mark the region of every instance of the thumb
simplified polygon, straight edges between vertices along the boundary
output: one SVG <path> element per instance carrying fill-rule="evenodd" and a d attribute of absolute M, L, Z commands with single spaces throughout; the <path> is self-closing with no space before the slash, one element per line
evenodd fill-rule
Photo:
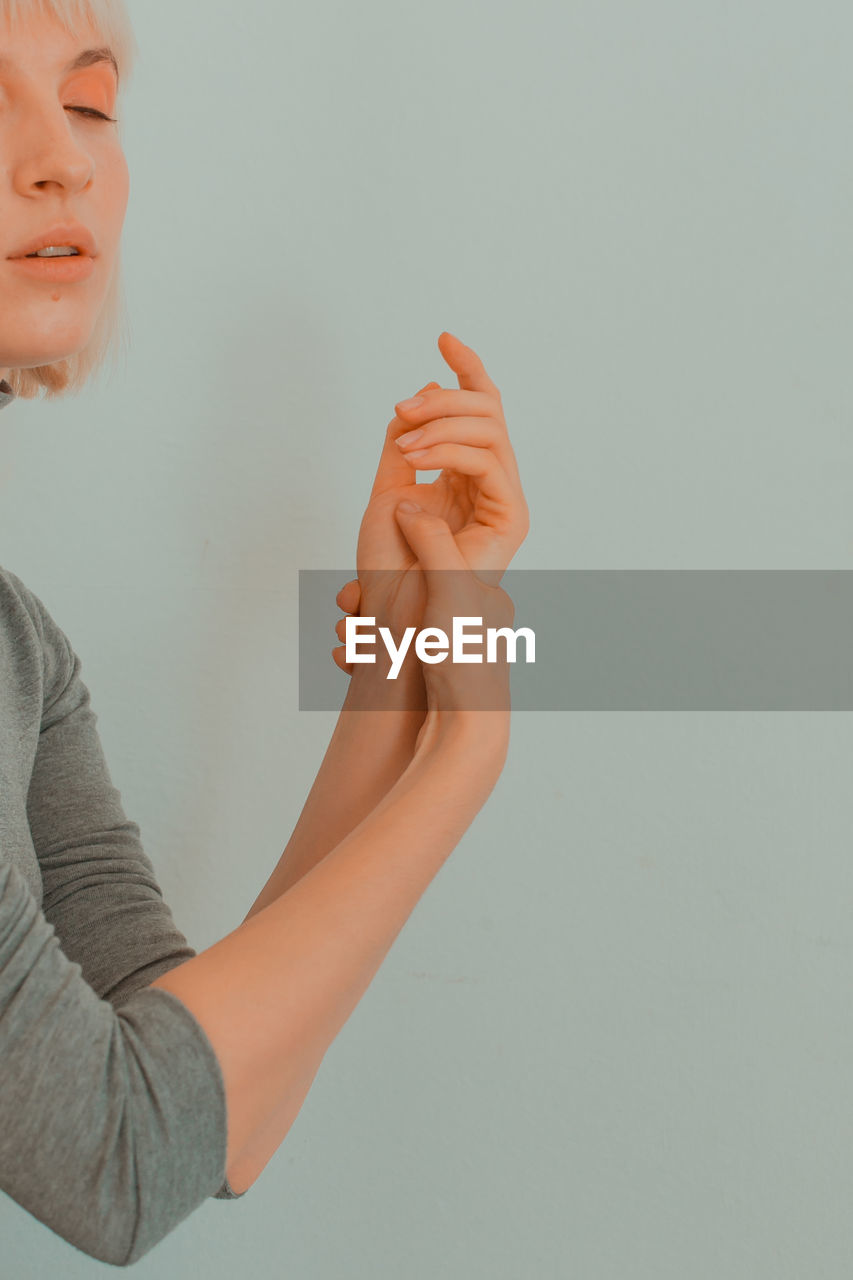
<path fill-rule="evenodd" d="M 409 500 L 403 500 L 394 510 L 400 527 L 428 580 L 436 571 L 455 570 L 469 571 L 470 567 L 460 551 L 448 524 L 439 516 L 429 513 Z"/>

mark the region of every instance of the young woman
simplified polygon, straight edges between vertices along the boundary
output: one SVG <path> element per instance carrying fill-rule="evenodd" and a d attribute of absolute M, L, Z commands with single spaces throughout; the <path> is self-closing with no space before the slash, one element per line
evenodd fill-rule
<path fill-rule="evenodd" d="M 509 731 L 508 668 L 421 664 L 411 650 L 395 683 L 386 680 L 387 662 L 347 668 L 342 645 L 333 657 L 351 676 L 346 702 L 294 835 L 246 918 L 218 943 L 197 955 L 177 928 L 106 767 L 78 656 L 41 601 L 9 570 L 0 568 L 0 1188 L 67 1241 L 95 1258 L 122 1266 L 135 1262 L 207 1198 L 243 1195 L 281 1143 L 298 1113 L 326 1051 L 365 991 L 424 891 L 486 800 L 505 762 Z M 39 394 L 53 399 L 81 386 L 102 361 L 115 335 L 119 301 L 119 244 L 130 184 L 115 117 L 134 42 L 121 0 L 0 0 L 0 410 Z M 398 638 L 406 626 L 452 628 L 452 616 L 482 616 L 485 625 L 511 625 L 514 611 L 499 579 L 528 530 L 528 515 L 497 389 L 475 353 L 448 333 L 439 348 L 458 378 L 458 389 L 427 383 L 420 404 L 400 406 L 389 424 L 357 545 L 358 576 L 337 597 L 342 611 L 372 616 Z M 416 467 L 444 470 L 433 485 L 416 485 Z M 422 427 L 415 461 L 401 436 Z M 407 496 L 423 504 L 414 511 L 398 507 Z"/>

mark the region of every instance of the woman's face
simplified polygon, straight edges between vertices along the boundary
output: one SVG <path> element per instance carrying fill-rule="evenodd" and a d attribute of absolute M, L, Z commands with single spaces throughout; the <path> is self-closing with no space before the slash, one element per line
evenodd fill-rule
<path fill-rule="evenodd" d="M 32 15 L 13 36 L 6 21 L 0 16 L 0 376 L 14 368 L 29 368 L 62 360 L 88 345 L 116 264 L 129 191 L 129 173 L 117 132 L 119 126 L 75 108 L 86 108 L 115 117 L 117 81 L 113 66 L 102 60 L 72 71 L 71 64 L 87 50 L 101 48 L 106 43 L 96 28 L 85 28 L 81 38 L 72 38 L 53 18 Z M 40 235 L 63 223 L 83 224 L 95 241 L 95 256 L 87 278 L 64 281 L 46 278 L 39 263 L 14 261 L 14 256 Z"/>

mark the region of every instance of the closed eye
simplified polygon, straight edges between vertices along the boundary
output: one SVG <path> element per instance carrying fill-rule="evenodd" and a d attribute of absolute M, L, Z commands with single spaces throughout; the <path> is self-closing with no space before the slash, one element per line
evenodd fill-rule
<path fill-rule="evenodd" d="M 115 119 L 96 109 L 84 107 L 71 106 L 66 109 L 86 115 L 90 117 L 110 122 L 117 122 Z"/>

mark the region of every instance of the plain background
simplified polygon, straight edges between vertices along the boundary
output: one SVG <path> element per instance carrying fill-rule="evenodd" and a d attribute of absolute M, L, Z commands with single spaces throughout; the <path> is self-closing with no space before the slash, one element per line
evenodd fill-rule
<path fill-rule="evenodd" d="M 851 568 L 853 455 L 849 4 L 766 0 L 388 4 L 130 1 L 141 55 L 122 111 L 132 187 L 123 248 L 133 343 L 121 372 L 63 403 L 18 403 L 2 414 L 2 561 L 41 596 L 82 657 L 110 767 L 180 925 L 199 951 L 237 926 L 284 849 L 329 740 L 336 714 L 296 710 L 297 569 L 355 567 L 355 539 L 393 403 L 431 379 L 456 385 L 435 344 L 445 327 L 476 348 L 501 390 L 533 522 L 514 568 Z M 539 714 L 517 715 L 507 765 L 492 797 L 427 892 L 327 1057 L 287 1141 L 242 1202 L 207 1202 L 135 1269 L 150 1277 L 455 1280 L 847 1277 L 853 1248 L 853 723 L 849 714 Z M 94 1277 L 101 1269 L 5 1200 L 0 1207 L 5 1273 Z"/>

